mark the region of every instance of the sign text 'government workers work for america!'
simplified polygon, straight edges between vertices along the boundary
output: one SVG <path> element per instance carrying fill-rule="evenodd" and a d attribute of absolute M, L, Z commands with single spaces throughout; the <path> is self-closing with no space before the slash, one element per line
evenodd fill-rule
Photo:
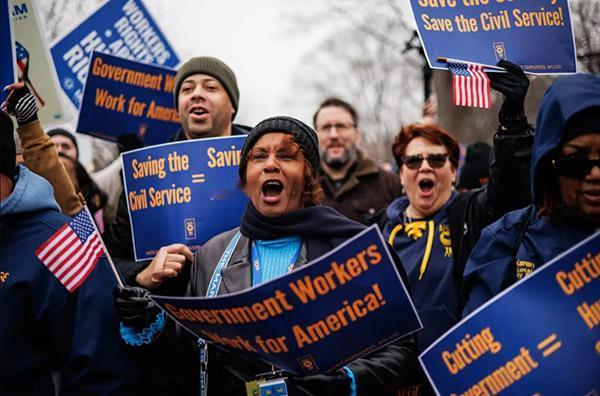
<path fill-rule="evenodd" d="M 260 358 L 289 372 L 302 375 L 329 372 L 345 365 L 421 328 L 420 320 L 378 228 L 372 226 L 325 255 L 283 276 L 244 291 L 210 298 L 195 298 L 151 296 L 167 314 L 197 335 L 209 341 L 229 348 L 250 359 Z"/>
<path fill-rule="evenodd" d="M 187 245 L 194 251 L 215 235 L 239 226 L 248 198 L 239 188 L 238 166 L 245 136 L 200 139 L 169 143 L 126 152 L 122 156 L 126 195 L 132 230 L 136 261 L 152 258 L 161 247 L 174 243 L 182 243 Z"/>
<path fill-rule="evenodd" d="M 600 388 L 600 232 L 583 241 L 497 296 L 475 311 L 434 343 L 419 358 L 438 394 L 471 396 L 504 393 L 513 395 L 599 395 Z"/>

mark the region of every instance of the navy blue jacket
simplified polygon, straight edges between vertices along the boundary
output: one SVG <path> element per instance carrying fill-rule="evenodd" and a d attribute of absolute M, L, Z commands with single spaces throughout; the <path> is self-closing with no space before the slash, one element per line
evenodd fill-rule
<path fill-rule="evenodd" d="M 35 250 L 71 218 L 61 214 L 50 185 L 43 179 L 20 165 L 18 180 L 12 193 L 1 202 L 0 213 L 0 394 L 4 396 L 15 395 L 56 395 L 51 373 L 60 380 L 59 395 L 80 395 L 84 394 L 105 395 L 124 394 L 124 380 L 127 370 L 119 332 L 119 323 L 113 301 L 113 293 L 116 282 L 104 257 L 99 261 L 85 282 L 71 294 L 42 263 L 34 254 Z"/>
<path fill-rule="evenodd" d="M 406 223 L 403 215 L 409 203 L 406 197 L 398 198 L 389 205 L 382 219 L 378 221 L 385 237 L 397 252 L 407 272 L 415 306 L 425 327 L 417 333 L 418 349 L 422 351 L 460 319 L 463 304 L 462 277 L 466 261 L 483 228 L 511 210 L 527 205 L 531 200 L 529 188 L 529 167 L 533 142 L 532 129 L 524 119 L 523 125 L 511 130 L 498 130 L 494 137 L 493 158 L 490 164 L 490 182 L 486 188 L 453 195 L 439 211 L 430 217 Z"/>
<path fill-rule="evenodd" d="M 538 117 L 532 158 L 531 175 L 532 189 L 535 205 L 509 213 L 483 230 L 480 238 L 467 262 L 465 270 L 465 291 L 468 297 L 463 316 L 468 314 L 507 287 L 537 269 L 545 263 L 594 232 L 595 226 L 574 218 L 566 213 L 559 213 L 551 220 L 538 214 L 542 183 L 547 183 L 552 171 L 548 166 L 548 156 L 560 146 L 565 125 L 576 114 L 590 107 L 600 106 L 600 78 L 592 75 L 574 75 L 557 80 L 546 93 Z"/>

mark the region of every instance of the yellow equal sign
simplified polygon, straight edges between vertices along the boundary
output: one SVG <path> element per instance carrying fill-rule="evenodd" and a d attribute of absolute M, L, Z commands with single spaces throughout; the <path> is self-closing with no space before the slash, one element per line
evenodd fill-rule
<path fill-rule="evenodd" d="M 543 356 L 546 357 L 554 352 L 562 346 L 562 344 L 559 340 L 558 342 L 557 339 L 556 333 L 554 333 L 542 341 L 537 345 L 538 350 L 542 351 Z"/>
<path fill-rule="evenodd" d="M 192 182 L 195 183 L 201 183 L 205 182 L 205 174 L 201 173 L 197 174 L 192 174 Z"/>

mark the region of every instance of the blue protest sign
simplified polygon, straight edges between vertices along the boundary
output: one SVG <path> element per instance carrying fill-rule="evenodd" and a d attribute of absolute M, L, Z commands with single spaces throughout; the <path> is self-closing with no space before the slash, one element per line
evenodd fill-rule
<path fill-rule="evenodd" d="M 15 50 L 13 30 L 13 24 L 11 11 L 12 9 L 12 1 L 8 0 L 0 0 L 0 57 L 1 61 L 0 74 L 0 102 L 3 102 L 6 98 L 8 94 L 2 90 L 5 86 L 13 83 L 17 81 Z"/>
<path fill-rule="evenodd" d="M 210 298 L 195 298 L 152 296 L 167 314 L 191 331 L 207 340 L 244 353 L 249 353 L 291 373 L 302 375 L 333 371 L 398 339 L 421 328 L 420 320 L 378 228 L 372 226 L 325 255 L 285 275 L 242 292 Z"/>
<path fill-rule="evenodd" d="M 120 135 L 136 134 L 147 146 L 166 142 L 180 127 L 178 114 L 173 105 L 173 90 L 175 70 L 145 64 L 105 54 L 95 52 L 92 56 L 79 114 L 77 131 L 110 140 L 116 141 Z"/>
<path fill-rule="evenodd" d="M 446 63 L 439 61 L 437 57 L 445 57 L 494 66 L 502 58 L 522 66 L 525 72 L 547 74 L 576 73 L 576 55 L 568 1 L 564 0 L 420 0 L 410 0 L 412 11 L 429 64 L 433 68 L 447 68 Z"/>
<path fill-rule="evenodd" d="M 91 55 L 94 50 L 145 63 L 174 68 L 179 62 L 177 55 L 153 19 L 144 6 L 141 0 L 112 0 L 107 2 L 74 29 L 56 42 L 51 49 L 52 54 L 61 86 L 74 105 L 79 108 L 81 101 Z"/>
<path fill-rule="evenodd" d="M 475 311 L 434 343 L 419 358 L 438 394 L 488 395 L 503 392 L 516 395 L 533 394 L 577 395 L 597 394 L 600 389 L 599 361 L 600 343 L 600 233 L 596 233 L 508 289 Z"/>
<path fill-rule="evenodd" d="M 245 136 L 190 140 L 164 144 L 127 152 L 122 155 L 126 197 L 131 223 L 136 261 L 152 258 L 160 247 L 175 243 L 184 243 L 194 251 L 215 235 L 239 226 L 241 216 L 248 201 L 247 197 L 238 189 L 238 171 L 239 159 Z"/>

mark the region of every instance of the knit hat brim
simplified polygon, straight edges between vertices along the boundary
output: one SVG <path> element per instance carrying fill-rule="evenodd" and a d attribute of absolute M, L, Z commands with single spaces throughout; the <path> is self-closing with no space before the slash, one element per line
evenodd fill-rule
<path fill-rule="evenodd" d="M 204 56 L 202 57 L 193 57 L 186 62 L 179 68 L 175 77 L 174 96 L 175 109 L 178 110 L 178 96 L 182 85 L 185 79 L 191 75 L 196 74 L 204 74 L 215 78 L 222 84 L 228 95 L 235 112 L 234 117 L 238 110 L 239 98 L 240 94 L 238 89 L 236 77 L 231 68 L 218 59 L 211 57 Z"/>
<path fill-rule="evenodd" d="M 319 153 L 318 138 L 315 131 L 312 128 L 301 121 L 291 117 L 283 116 L 278 116 L 263 120 L 251 130 L 246 139 L 241 153 L 239 169 L 238 170 L 240 179 L 245 182 L 246 176 L 247 158 L 248 154 L 260 137 L 270 132 L 280 132 L 287 133 L 293 136 L 296 143 L 299 144 L 312 167 L 315 175 L 319 173 Z"/>

